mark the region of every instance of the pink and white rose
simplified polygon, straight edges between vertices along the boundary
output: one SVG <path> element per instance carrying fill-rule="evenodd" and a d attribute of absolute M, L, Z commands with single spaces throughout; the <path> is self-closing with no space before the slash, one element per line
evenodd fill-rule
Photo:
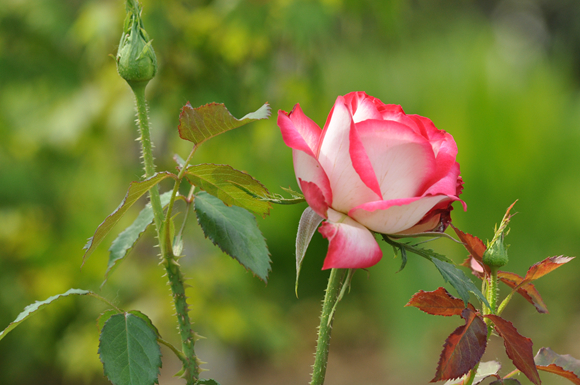
<path fill-rule="evenodd" d="M 279 110 L 278 122 L 285 144 L 292 148 L 294 167 L 299 186 L 312 210 L 325 219 L 318 231 L 329 241 L 329 250 L 322 268 L 365 268 L 376 264 L 383 256 L 373 233 L 392 234 L 411 234 L 432 231 L 443 231 L 450 222 L 451 203 L 457 200 L 462 188 L 459 165 L 456 161 L 457 147 L 453 137 L 445 131 L 437 129 L 429 119 L 416 115 L 406 115 L 400 105 L 385 104 L 363 92 L 354 92 L 337 98 L 323 129 L 305 115 L 298 104 L 290 113 Z"/>

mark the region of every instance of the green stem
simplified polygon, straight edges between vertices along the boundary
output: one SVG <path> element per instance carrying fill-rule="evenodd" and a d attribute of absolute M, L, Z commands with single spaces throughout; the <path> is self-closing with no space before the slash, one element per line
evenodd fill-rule
<path fill-rule="evenodd" d="M 310 385 L 322 385 L 324 382 L 327 365 L 332 326 L 334 315 L 333 310 L 338 299 L 341 287 L 343 271 L 336 269 L 332 269 L 329 279 L 324 299 L 319 330 L 315 359 L 313 367 L 312 380 Z"/>
<path fill-rule="evenodd" d="M 171 242 L 163 231 L 164 227 L 168 229 L 171 220 L 169 211 L 165 220 L 160 198 L 158 186 L 154 186 L 149 192 L 154 215 L 154 220 L 160 245 L 161 255 L 167 274 L 175 306 L 184 357 L 185 377 L 187 385 L 194 385 L 198 380 L 200 370 L 194 347 L 196 336 L 192 329 L 188 311 L 188 307 L 183 276 L 176 258 L 173 253 Z M 131 84 L 135 96 L 137 108 L 137 119 L 141 135 L 142 154 L 146 178 L 155 174 L 155 166 L 152 151 L 152 144 L 149 129 L 149 121 L 145 96 L 145 84 Z M 172 208 L 179 186 L 179 181 L 176 181 L 170 204 Z"/>
<path fill-rule="evenodd" d="M 465 385 L 472 385 L 474 380 L 480 363 L 478 362 L 475 366 L 475 367 L 471 369 L 469 376 L 464 384 Z"/>

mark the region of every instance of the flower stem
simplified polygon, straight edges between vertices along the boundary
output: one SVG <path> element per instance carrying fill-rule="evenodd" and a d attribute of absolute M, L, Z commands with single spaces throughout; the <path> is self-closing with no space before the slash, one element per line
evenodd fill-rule
<path fill-rule="evenodd" d="M 170 219 L 168 214 L 167 221 L 164 220 L 164 215 L 159 194 L 158 185 L 148 190 L 154 214 L 154 220 L 161 251 L 161 255 L 167 274 L 174 301 L 181 339 L 184 358 L 183 362 L 185 371 L 184 375 L 187 385 L 192 385 L 197 382 L 199 375 L 199 364 L 194 349 L 196 335 L 193 331 L 189 317 L 185 291 L 184 279 L 177 261 L 172 249 L 172 243 L 163 232 L 163 228 L 168 228 Z M 152 144 L 149 129 L 149 121 L 145 96 L 145 84 L 130 84 L 135 96 L 137 109 L 137 120 L 140 131 L 143 162 L 146 177 L 151 177 L 155 172 L 155 166 L 152 151 Z M 176 187 L 170 204 L 172 207 L 179 181 L 176 181 Z"/>
<path fill-rule="evenodd" d="M 312 380 L 310 385 L 322 385 L 324 382 L 327 365 L 332 326 L 334 315 L 333 310 L 338 300 L 343 280 L 344 270 L 336 269 L 332 269 L 329 279 L 328 284 L 323 302 L 323 306 L 322 311 L 315 357 L 315 361 L 313 367 Z"/>

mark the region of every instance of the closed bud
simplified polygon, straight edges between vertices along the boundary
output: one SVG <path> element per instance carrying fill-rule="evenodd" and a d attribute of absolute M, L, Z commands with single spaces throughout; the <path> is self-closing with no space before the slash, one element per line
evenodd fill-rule
<path fill-rule="evenodd" d="M 489 245 L 484 254 L 482 259 L 484 264 L 490 267 L 498 268 L 503 266 L 507 264 L 508 260 L 507 249 L 504 244 L 504 235 L 502 232 L 499 237 L 494 240 L 491 245 Z"/>
<path fill-rule="evenodd" d="M 131 87 L 138 85 L 146 85 L 155 75 L 157 71 L 157 62 L 155 53 L 151 44 L 151 40 L 143 27 L 143 22 L 141 16 L 141 7 L 136 0 L 127 0 L 127 15 L 125 20 L 123 34 L 120 41 L 116 59 L 118 73 L 128 82 Z"/>

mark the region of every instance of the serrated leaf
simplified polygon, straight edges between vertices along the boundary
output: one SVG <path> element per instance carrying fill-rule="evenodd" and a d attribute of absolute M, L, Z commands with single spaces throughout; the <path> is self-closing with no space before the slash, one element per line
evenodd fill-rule
<path fill-rule="evenodd" d="M 471 292 L 477 296 L 484 304 L 489 307 L 489 304 L 481 292 L 465 274 L 459 269 L 453 265 L 435 258 L 430 259 L 435 265 L 446 282 L 450 283 L 456 290 L 466 306 L 469 300 L 469 292 Z"/>
<path fill-rule="evenodd" d="M 261 108 L 254 112 L 246 115 L 242 119 L 237 119 L 230 114 L 224 104 L 211 103 L 195 108 L 194 109 L 188 101 L 180 113 L 178 130 L 181 138 L 192 142 L 197 145 L 220 134 L 258 120 L 267 119 L 270 115 L 270 106 L 266 102 Z"/>
<path fill-rule="evenodd" d="M 523 282 L 527 283 L 540 278 L 554 270 L 564 264 L 574 259 L 574 257 L 554 256 L 545 259 L 537 263 L 530 267 L 525 277 Z"/>
<path fill-rule="evenodd" d="M 433 382 L 458 378 L 470 371 L 479 362 L 485 351 L 487 340 L 487 327 L 482 318 L 470 309 L 464 309 L 462 313 L 462 318 L 466 321 L 465 325 L 458 327 L 447 339 L 440 357 L 435 377 L 430 381 Z"/>
<path fill-rule="evenodd" d="M 159 370 L 161 366 L 161 354 L 157 339 L 157 335 L 143 319 L 131 313 L 114 314 L 105 324 L 100 335 L 99 355 L 104 368 L 104 373 L 114 385 L 151 385 L 158 382 Z"/>
<path fill-rule="evenodd" d="M 156 335 L 157 338 L 161 338 L 161 336 L 156 326 L 154 325 L 149 317 L 143 313 L 137 310 L 131 310 L 127 312 L 142 319 L 148 326 L 151 330 L 153 330 Z"/>
<path fill-rule="evenodd" d="M 102 287 L 107 281 L 109 276 L 132 248 L 142 234 L 153 221 L 154 217 L 152 206 L 149 202 L 139 214 L 133 223 L 118 235 L 118 237 L 113 241 L 109 250 L 110 254 L 107 269 L 105 273 L 105 278 L 101 286 Z M 169 191 L 160 195 L 162 206 L 166 206 L 169 202 L 173 192 Z"/>
<path fill-rule="evenodd" d="M 309 244 L 316 230 L 324 218 L 320 216 L 309 207 L 307 207 L 302 214 L 299 222 L 296 240 L 296 276 L 295 291 L 297 296 L 299 276 L 303 260 Z"/>
<path fill-rule="evenodd" d="M 556 353 L 549 348 L 544 347 L 539 350 L 534 359 L 537 369 L 559 375 L 569 380 L 576 385 L 580 385 L 580 360 L 577 359 L 569 355 L 560 355 Z"/>
<path fill-rule="evenodd" d="M 195 196 L 194 205 L 198 221 L 207 237 L 223 251 L 235 259 L 265 282 L 266 282 L 271 263 L 266 243 L 257 225 L 255 217 L 243 208 L 234 206 L 228 207 L 219 199 L 205 192 L 200 192 Z"/>
<path fill-rule="evenodd" d="M 428 292 L 421 290 L 413 296 L 405 306 L 407 307 L 411 306 L 416 307 L 420 310 L 428 314 L 446 316 L 461 315 L 463 310 L 465 309 L 465 304 L 461 299 L 454 297 L 448 293 L 446 289 L 441 287 L 436 290 Z M 472 305 L 468 304 L 471 310 L 475 311 Z"/>
<path fill-rule="evenodd" d="M 185 174 L 191 183 L 212 195 L 220 199 L 228 206 L 235 205 L 254 212 L 264 217 L 268 214 L 271 207 L 270 203 L 252 196 L 243 190 L 249 191 L 258 196 L 264 196 L 269 194 L 268 190 L 258 181 L 248 174 L 244 172 L 237 170 L 228 165 L 214 164 L 199 164 L 187 167 Z"/>
<path fill-rule="evenodd" d="M 472 385 L 476 385 L 480 383 L 484 380 L 490 377 L 499 377 L 497 374 L 501 368 L 501 364 L 496 361 L 490 361 L 486 362 L 481 362 L 479 365 L 472 383 Z M 447 381 L 444 385 L 464 385 L 465 382 L 469 374 L 465 374 L 462 378 L 454 380 Z"/>
<path fill-rule="evenodd" d="M 454 230 L 459 238 L 463 243 L 470 255 L 481 268 L 483 272 L 484 268 L 487 274 L 491 273 L 490 272 L 489 267 L 484 264 L 482 259 L 484 254 L 486 250 L 486 247 L 483 241 L 477 237 L 467 233 L 465 233 L 457 228 L 451 224 L 451 226 Z"/>
<path fill-rule="evenodd" d="M 101 313 L 97 319 L 97 327 L 99 331 L 99 334 L 104 326 L 104 325 L 109 318 L 116 314 L 120 314 L 120 312 L 116 310 L 112 309 L 109 309 L 102 313 Z"/>
<path fill-rule="evenodd" d="M 170 177 L 176 178 L 176 176 L 168 172 L 160 172 L 145 180 L 138 182 L 132 182 L 129 187 L 124 199 L 114 212 L 107 217 L 97 228 L 92 238 L 90 238 L 85 246 L 86 251 L 83 257 L 82 266 L 86 261 L 86 260 L 109 232 L 118 222 L 134 203 L 150 189 L 161 181 Z"/>
<path fill-rule="evenodd" d="M 197 383 L 200 385 L 221 385 L 218 382 L 212 379 L 202 379 Z"/>
<path fill-rule="evenodd" d="M 498 278 L 507 285 L 512 288 L 518 287 L 517 292 L 535 307 L 539 313 L 549 313 L 546 306 L 538 291 L 532 283 L 529 283 L 521 285 L 524 278 L 515 273 L 500 271 L 498 271 Z"/>
<path fill-rule="evenodd" d="M 507 354 L 517 368 L 528 377 L 531 382 L 537 385 L 541 383 L 534 361 L 531 338 L 530 339 L 519 334 L 512 323 L 498 316 L 489 314 L 484 316 L 492 321 L 498 334 L 503 338 Z"/>
<path fill-rule="evenodd" d="M 35 312 L 61 298 L 66 297 L 72 295 L 86 295 L 91 293 L 91 291 L 84 290 L 78 289 L 69 289 L 68 291 L 62 294 L 55 295 L 50 297 L 43 301 L 38 301 L 25 307 L 23 311 L 18 315 L 16 319 L 7 326 L 0 334 L 0 340 L 2 340 L 7 334 Z"/>

